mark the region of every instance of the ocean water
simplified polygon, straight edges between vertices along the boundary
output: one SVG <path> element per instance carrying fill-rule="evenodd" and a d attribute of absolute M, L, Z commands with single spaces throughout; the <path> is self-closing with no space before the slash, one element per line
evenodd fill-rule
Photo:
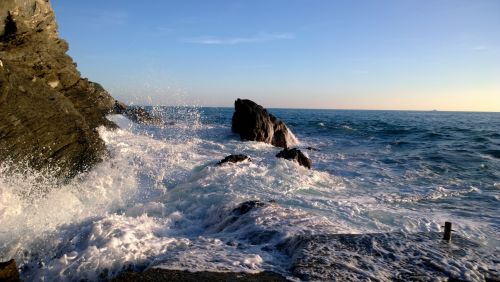
<path fill-rule="evenodd" d="M 28 281 L 102 280 L 110 278 L 125 270 L 139 271 L 152 267 L 175 269 L 248 272 L 275 271 L 293 280 L 314 280 L 351 279 L 371 281 L 461 279 L 467 281 L 480 281 L 500 275 L 500 113 L 369 111 L 272 109 L 269 111 L 286 122 L 300 142 L 297 146 L 313 160 L 312 171 L 292 162 L 274 157 L 281 149 L 263 143 L 243 141 L 230 130 L 233 108 L 155 107 L 150 109 L 166 122 L 161 126 L 134 124 L 121 115 L 110 116 L 121 128 L 117 130 L 98 129 L 110 152 L 110 157 L 90 171 L 67 183 L 60 183 L 41 173 L 22 169 L 12 172 L 7 163 L 0 166 L 0 260 L 16 258 L 23 278 Z M 252 161 L 216 166 L 217 162 L 229 154 L 247 154 Z M 440 239 L 444 221 L 453 222 L 453 239 L 449 244 Z M 262 201 L 247 212 L 236 208 L 245 201 Z"/>

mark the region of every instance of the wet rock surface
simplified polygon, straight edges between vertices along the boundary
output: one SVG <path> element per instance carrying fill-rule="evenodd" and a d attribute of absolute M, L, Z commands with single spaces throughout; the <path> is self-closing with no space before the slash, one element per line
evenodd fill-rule
<path fill-rule="evenodd" d="M 490 254 L 489 255 L 477 244 L 464 238 L 457 236 L 452 244 L 442 240 L 442 234 L 437 232 L 418 233 L 408 234 L 396 232 L 392 233 L 360 234 L 323 234 L 298 236 L 290 239 L 280 247 L 292 257 L 291 271 L 293 275 L 305 281 L 461 281 L 497 281 L 499 273 L 494 267 L 496 258 Z"/>
<path fill-rule="evenodd" d="M 19 275 L 19 274 L 15 260 L 11 260 L 6 262 L 0 262 L 0 281 L 5 282 L 16 282 L 21 281 Z"/>
<path fill-rule="evenodd" d="M 242 203 L 239 205 L 234 209 L 233 210 L 233 214 L 239 216 L 245 214 L 249 212 L 253 209 L 260 207 L 264 207 L 266 204 L 267 203 L 256 200 L 250 200 L 252 201 L 247 201 Z"/>
<path fill-rule="evenodd" d="M 212 222 L 211 226 L 208 228 L 209 232 L 220 232 L 237 229 L 237 221 L 247 222 L 247 220 L 252 221 L 253 215 L 251 214 L 258 210 L 274 204 L 276 203 L 272 200 L 267 202 L 256 200 L 249 200 L 239 204 L 235 207 L 231 209 L 227 210 L 220 214 L 216 221 Z M 260 230 L 255 233 L 263 233 L 260 235 L 265 235 L 266 231 L 264 230 Z M 277 234 L 277 231 L 271 230 L 273 236 Z"/>
<path fill-rule="evenodd" d="M 146 108 L 138 106 L 128 106 L 122 103 L 117 102 L 114 107 L 114 111 L 115 113 L 124 115 L 132 121 L 140 124 L 153 125 L 161 125 L 164 123 L 160 116 L 156 116 L 149 112 Z"/>
<path fill-rule="evenodd" d="M 268 143 L 278 147 L 286 148 L 297 143 L 297 141 L 287 126 L 282 121 L 278 119 L 261 106 L 250 100 L 242 99 L 237 99 L 235 102 L 235 111 L 232 118 L 232 131 L 239 134 L 242 140 L 257 141 Z"/>
<path fill-rule="evenodd" d="M 302 153 L 299 149 L 294 148 L 292 149 L 285 149 L 279 152 L 276 156 L 276 157 L 281 158 L 297 162 L 302 166 L 307 167 L 305 168 L 311 169 L 312 161 Z"/>
<path fill-rule="evenodd" d="M 285 281 L 289 281 L 284 277 L 276 273 L 266 271 L 254 274 L 250 273 L 220 272 L 210 272 L 206 271 L 200 272 L 193 272 L 178 270 L 173 270 L 157 268 L 153 268 L 140 273 L 132 273 L 130 272 L 121 274 L 116 278 L 111 281 L 115 282 L 154 281 L 190 282 L 211 281 L 215 282 L 222 281 L 238 281 L 242 282 L 259 281 L 272 282 Z"/>
<path fill-rule="evenodd" d="M 51 170 L 58 168 L 56 175 L 69 177 L 87 169 L 102 159 L 106 152 L 104 143 L 99 137 L 96 128 L 102 125 L 111 127 L 115 125 L 104 117 L 111 112 L 116 101 L 98 84 L 81 77 L 74 62 L 67 54 L 68 44 L 58 37 L 57 26 L 54 13 L 49 1 L 31 0 L 1 0 L 0 6 L 0 162 L 9 161 L 16 163 L 25 163 L 38 170 Z"/>
<path fill-rule="evenodd" d="M 251 160 L 248 156 L 241 154 L 237 154 L 235 155 L 230 155 L 226 157 L 217 163 L 217 165 L 221 165 L 227 163 L 236 163 L 241 162 L 247 160 Z"/>

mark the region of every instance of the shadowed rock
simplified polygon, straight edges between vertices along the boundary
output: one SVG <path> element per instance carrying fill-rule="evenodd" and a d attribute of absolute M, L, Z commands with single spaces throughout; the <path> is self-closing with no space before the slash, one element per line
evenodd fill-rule
<path fill-rule="evenodd" d="M 241 154 L 237 154 L 235 155 L 230 155 L 226 157 L 217 163 L 217 165 L 221 165 L 225 163 L 236 163 L 241 162 L 247 160 L 251 160 L 248 156 Z"/>
<path fill-rule="evenodd" d="M 276 156 L 276 157 L 294 161 L 298 162 L 301 165 L 309 169 L 311 169 L 311 167 L 312 163 L 310 159 L 303 154 L 299 149 L 294 148 L 292 149 L 285 149 L 279 152 Z"/>
<path fill-rule="evenodd" d="M 98 84 L 81 77 L 72 59 L 67 55 L 68 45 L 65 41 L 58 38 L 57 26 L 52 8 L 49 1 L 31 0 L 1 0 L 0 6 L 0 163 L 8 160 L 16 163 L 25 163 L 36 169 L 59 168 L 57 175 L 68 177 L 85 170 L 102 159 L 106 152 L 105 146 L 95 129 L 102 125 L 110 127 L 117 126 L 104 117 L 112 112 L 115 100 Z"/>
<path fill-rule="evenodd" d="M 242 215 L 247 213 L 253 209 L 257 207 L 264 207 L 266 204 L 267 203 L 256 200 L 250 200 L 252 201 L 247 201 L 242 203 L 239 205 L 234 209 L 233 210 L 233 214 L 236 215 Z"/>
<path fill-rule="evenodd" d="M 283 122 L 267 112 L 263 107 L 250 100 L 240 99 L 235 100 L 235 111 L 232 118 L 232 131 L 239 134 L 242 140 L 257 141 L 268 143 L 278 147 L 286 148 L 297 143 L 296 138 Z"/>
<path fill-rule="evenodd" d="M 21 281 L 19 275 L 17 267 L 15 260 L 11 259 L 10 261 L 4 262 L 0 262 L 0 281 L 5 282 L 16 282 Z"/>
<path fill-rule="evenodd" d="M 118 282 L 127 282 L 142 281 L 150 282 L 161 281 L 184 282 L 198 282 L 203 281 L 212 282 L 227 282 L 231 281 L 244 282 L 262 281 L 267 282 L 277 282 L 288 281 L 286 278 L 276 273 L 266 271 L 258 273 L 246 273 L 224 272 L 211 272 L 207 271 L 199 272 L 192 272 L 177 270 L 162 269 L 158 268 L 153 268 L 140 273 L 123 273 L 111 281 Z"/>
<path fill-rule="evenodd" d="M 135 106 L 128 106 L 120 102 L 117 102 L 114 107 L 116 113 L 124 115 L 132 121 L 137 123 L 151 125 L 160 125 L 164 124 L 163 120 L 159 117 L 152 114 L 143 107 Z"/>

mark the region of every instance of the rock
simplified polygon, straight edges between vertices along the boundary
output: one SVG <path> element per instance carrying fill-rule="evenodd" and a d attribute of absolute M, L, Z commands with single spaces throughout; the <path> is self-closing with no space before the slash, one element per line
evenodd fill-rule
<path fill-rule="evenodd" d="M 272 282 L 290 281 L 281 275 L 270 271 L 265 271 L 257 273 L 215 272 L 206 271 L 198 272 L 192 272 L 180 270 L 175 270 L 156 268 L 152 268 L 140 273 L 126 272 L 121 274 L 110 281 L 117 282 L 130 282 L 141 281 L 154 282 L 159 281 L 186 282 L 197 282 L 201 281 L 212 282 L 227 282 L 231 281 L 240 282 L 251 282 L 255 281 Z"/>
<path fill-rule="evenodd" d="M 143 107 L 135 106 L 128 106 L 120 102 L 117 102 L 114 107 L 116 113 L 121 114 L 125 116 L 134 122 L 142 124 L 153 125 L 160 125 L 164 124 L 163 120 L 159 117 L 152 114 Z"/>
<path fill-rule="evenodd" d="M 14 259 L 9 260 L 11 261 L 4 262 L 0 262 L 0 281 L 5 282 L 14 282 L 21 281 L 19 275 L 19 274 L 16 263 Z"/>
<path fill-rule="evenodd" d="M 264 202 L 259 201 L 257 200 L 250 200 L 252 201 L 247 201 L 240 204 L 232 211 L 233 214 L 239 216 L 247 213 L 253 209 L 259 207 L 263 207 L 267 204 Z"/>
<path fill-rule="evenodd" d="M 296 236 L 291 236 L 277 247 L 290 257 L 290 272 L 302 281 L 474 281 L 498 281 L 498 256 L 491 250 L 466 238 L 457 235 L 452 245 L 443 243 L 441 232 L 423 232 L 419 233 L 392 232 L 388 233 L 350 234 L 303 234 Z M 459 269 L 459 271 L 450 271 L 450 268 Z"/>
<path fill-rule="evenodd" d="M 279 152 L 275 157 L 282 158 L 289 160 L 292 160 L 297 162 L 301 165 L 309 169 L 311 169 L 311 167 L 312 163 L 310 159 L 304 155 L 301 151 L 295 148 L 291 149 L 285 149 Z"/>
<path fill-rule="evenodd" d="M 310 146 L 306 148 L 307 150 L 314 151 L 321 151 L 319 149 L 312 147 L 311 148 Z"/>
<path fill-rule="evenodd" d="M 15 163 L 26 163 L 33 168 L 40 170 L 56 170 L 55 175 L 63 177 L 71 177 L 100 161 L 106 154 L 106 149 L 95 128 L 102 125 L 110 127 L 116 126 L 104 117 L 113 111 L 115 100 L 99 85 L 81 77 L 72 59 L 67 55 L 68 45 L 65 41 L 58 38 L 57 26 L 54 13 L 49 1 L 33 0 L 1 0 L 0 5 L 0 56 L 3 66 L 0 71 L 0 162 L 11 161 Z"/>
<path fill-rule="evenodd" d="M 239 134 L 242 140 L 257 141 L 268 143 L 278 147 L 286 148 L 297 143 L 297 140 L 293 134 L 284 123 L 269 113 L 261 106 L 250 100 L 237 99 L 235 102 L 235 111 L 232 118 L 232 131 Z"/>
<path fill-rule="evenodd" d="M 225 209 L 218 215 L 220 216 L 213 217 L 214 221 L 210 223 L 208 223 L 206 231 L 219 233 L 225 230 L 234 230 L 240 227 L 236 227 L 240 224 L 236 222 L 243 220 L 245 222 L 252 217 L 252 212 L 265 207 L 276 204 L 274 200 L 271 200 L 267 202 L 263 202 L 258 200 L 249 200 L 239 204 L 235 207 L 227 210 Z M 261 235 L 265 237 L 271 234 L 267 233 L 267 234 L 255 235 L 255 237 L 263 238 Z M 266 233 L 266 230 L 255 230 L 256 233 Z M 276 231 L 272 231 L 272 236 L 276 235 Z M 253 235 L 248 237 L 254 237 Z"/>
<path fill-rule="evenodd" d="M 228 162 L 233 163 L 241 162 L 247 160 L 251 160 L 248 156 L 240 154 L 236 154 L 238 155 L 230 155 L 226 157 L 222 160 L 217 163 L 217 165 L 221 165 Z"/>

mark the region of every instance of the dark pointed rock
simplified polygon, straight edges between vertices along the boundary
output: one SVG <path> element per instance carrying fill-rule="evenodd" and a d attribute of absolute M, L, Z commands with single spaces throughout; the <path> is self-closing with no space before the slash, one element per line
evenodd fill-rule
<path fill-rule="evenodd" d="M 251 160 L 248 156 L 241 154 L 237 154 L 235 155 L 230 155 L 226 157 L 217 163 L 217 165 L 222 165 L 222 164 L 230 162 L 231 163 L 236 163 L 241 162 L 247 160 Z"/>
<path fill-rule="evenodd" d="M 261 106 L 250 100 L 242 99 L 237 99 L 235 102 L 235 111 L 232 118 L 232 131 L 239 134 L 242 140 L 257 141 L 268 143 L 278 147 L 286 148 L 297 143 L 296 138 L 284 123 L 271 114 L 270 114 Z"/>
<path fill-rule="evenodd" d="M 279 152 L 276 156 L 276 157 L 294 161 L 298 162 L 301 165 L 309 169 L 311 169 L 312 161 L 302 153 L 299 149 L 294 148 L 292 149 L 285 149 Z"/>

